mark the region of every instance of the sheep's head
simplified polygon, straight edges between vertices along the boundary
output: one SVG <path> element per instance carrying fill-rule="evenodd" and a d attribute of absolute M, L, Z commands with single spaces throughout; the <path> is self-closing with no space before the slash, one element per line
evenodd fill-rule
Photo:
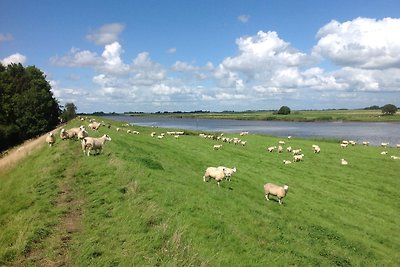
<path fill-rule="evenodd" d="M 106 134 L 104 136 L 107 141 L 111 141 L 112 140 L 110 136 Z"/>
<path fill-rule="evenodd" d="M 284 187 L 283 187 L 286 192 L 288 191 L 288 185 L 284 185 Z"/>

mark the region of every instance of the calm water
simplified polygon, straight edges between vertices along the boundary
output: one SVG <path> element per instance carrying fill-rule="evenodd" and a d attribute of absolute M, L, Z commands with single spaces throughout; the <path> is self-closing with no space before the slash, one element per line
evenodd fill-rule
<path fill-rule="evenodd" d="M 400 123 L 370 122 L 295 122 L 273 121 L 254 121 L 201 119 L 173 118 L 166 118 L 162 117 L 154 118 L 135 116 L 110 116 L 111 119 L 119 120 L 141 126 L 168 128 L 172 128 L 201 131 L 208 131 L 230 133 L 239 133 L 242 131 L 248 131 L 251 133 L 264 134 L 285 137 L 289 136 L 307 138 L 328 138 L 354 140 L 358 142 L 369 141 L 371 145 L 380 145 L 381 142 L 389 142 L 391 147 L 400 144 Z"/>

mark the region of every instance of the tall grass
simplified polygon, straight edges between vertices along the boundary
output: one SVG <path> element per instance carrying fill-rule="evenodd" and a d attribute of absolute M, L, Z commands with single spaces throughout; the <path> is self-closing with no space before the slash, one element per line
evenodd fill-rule
<path fill-rule="evenodd" d="M 283 165 L 282 160 L 293 158 L 289 153 L 268 153 L 266 147 L 277 144 L 279 139 L 273 136 L 249 135 L 241 138 L 248 141 L 245 147 L 224 143 L 221 150 L 215 151 L 211 148 L 217 141 L 200 138 L 195 131 L 176 139 L 171 136 L 160 139 L 149 137 L 152 131 L 160 133 L 166 129 L 138 127 L 122 127 L 120 122 L 110 121 L 112 129 L 101 128 L 99 133 L 89 132 L 97 137 L 107 132 L 113 140 L 106 144 L 102 154 L 90 157 L 84 156 L 77 141 L 58 141 L 53 149 L 44 146 L 38 152 L 22 161 L 15 169 L 0 173 L 0 264 L 11 265 L 20 262 L 38 266 L 45 261 L 59 262 L 60 243 L 56 239 L 68 236 L 66 266 L 272 266 L 277 265 L 398 266 L 400 259 L 400 238 L 397 234 L 400 229 L 399 180 L 400 162 L 389 157 L 400 153 L 396 148 L 388 148 L 389 155 L 380 155 L 381 148 L 357 146 L 340 149 L 338 142 L 295 139 L 285 140 L 287 145 L 304 150 L 304 162 Z M 67 182 L 69 186 L 71 202 L 78 204 L 80 212 L 78 229 L 65 234 L 59 227 L 72 206 L 58 206 L 61 188 Z M 202 177 L 207 166 L 236 166 L 238 170 L 230 182 L 224 180 L 219 188 L 215 181 L 203 182 Z M 281 206 L 274 200 L 265 201 L 262 185 L 267 182 L 289 185 L 289 191 Z M 310 148 L 314 141 L 321 147 L 321 154 L 314 154 Z M 140 135 L 127 135 L 126 129 L 140 130 Z M 348 159 L 349 166 L 340 166 L 340 158 Z M 81 122 L 73 121 L 67 127 L 77 126 Z M 119 133 L 115 127 L 124 128 Z M 231 138 L 239 135 L 227 134 Z"/>

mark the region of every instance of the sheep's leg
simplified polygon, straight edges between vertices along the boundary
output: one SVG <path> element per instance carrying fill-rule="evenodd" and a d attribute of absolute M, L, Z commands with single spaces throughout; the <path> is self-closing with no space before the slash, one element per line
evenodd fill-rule
<path fill-rule="evenodd" d="M 281 199 L 282 198 L 278 198 L 279 204 L 282 204 Z"/>
<path fill-rule="evenodd" d="M 203 177 L 203 181 L 206 182 L 206 179 L 204 175 Z"/>
<path fill-rule="evenodd" d="M 265 197 L 269 202 L 269 193 L 265 195 Z"/>

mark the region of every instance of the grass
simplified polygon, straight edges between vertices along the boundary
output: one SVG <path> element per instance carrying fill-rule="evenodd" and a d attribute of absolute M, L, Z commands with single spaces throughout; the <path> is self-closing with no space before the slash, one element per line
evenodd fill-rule
<path fill-rule="evenodd" d="M 310 122 L 315 121 L 352 121 L 375 122 L 400 122 L 400 113 L 396 113 L 395 115 L 383 115 L 381 110 L 314 110 L 306 111 L 300 110 L 298 111 L 293 111 L 288 115 L 282 115 L 276 114 L 272 111 L 256 111 L 234 112 L 221 112 L 199 113 L 166 113 L 152 115 L 146 114 L 148 116 L 161 116 L 185 118 L 185 117 L 194 118 L 223 119 L 252 120 L 272 120 L 295 121 L 306 121 Z M 144 114 L 140 114 L 142 117 Z"/>
<path fill-rule="evenodd" d="M 399 149 L 387 148 L 389 155 L 381 155 L 382 148 L 357 146 L 341 149 L 337 141 L 292 139 L 284 141 L 294 148 L 302 148 L 305 155 L 303 162 L 284 165 L 282 160 L 293 158 L 289 153 L 268 153 L 266 147 L 277 144 L 279 139 L 273 136 L 249 135 L 241 138 L 248 141 L 245 147 L 224 143 L 221 150 L 215 152 L 211 147 L 219 141 L 200 138 L 196 132 L 190 132 L 178 139 L 168 136 L 161 140 L 149 137 L 152 131 L 159 133 L 168 130 L 140 127 L 121 127 L 122 122 L 109 121 L 112 125 L 111 129 L 101 128 L 99 133 L 89 132 L 97 137 L 107 132 L 113 139 L 106 144 L 102 154 L 90 157 L 84 156 L 77 141 L 58 141 L 52 149 L 45 145 L 18 163 L 18 167 L 0 170 L 0 265 L 44 266 L 49 264 L 71 266 L 279 266 L 285 265 L 316 266 L 398 266 L 400 262 L 400 227 L 399 183 L 400 161 L 391 159 L 390 155 L 400 155 Z M 224 180 L 219 188 L 215 181 L 203 182 L 202 176 L 207 166 L 236 166 L 238 170 L 230 182 Z M 282 206 L 273 197 L 270 202 L 265 200 L 262 186 L 267 182 L 290 185 Z M 312 154 L 311 145 L 317 142 L 321 148 L 321 154 Z M 140 135 L 127 135 L 126 129 L 139 130 Z M 341 157 L 349 161 L 348 167 L 339 165 Z M 66 128 L 81 125 L 80 121 L 71 121 Z M 117 133 L 115 127 L 123 128 Z M 227 134 L 231 138 L 239 135 Z"/>

